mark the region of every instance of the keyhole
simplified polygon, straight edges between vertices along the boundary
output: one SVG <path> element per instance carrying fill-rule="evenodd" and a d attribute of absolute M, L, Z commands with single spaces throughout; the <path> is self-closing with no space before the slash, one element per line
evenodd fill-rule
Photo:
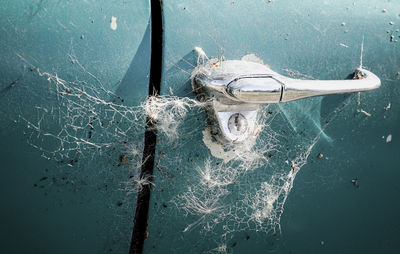
<path fill-rule="evenodd" d="M 231 133 L 237 136 L 243 135 L 247 130 L 248 124 L 247 120 L 243 115 L 239 113 L 232 114 L 228 121 L 228 128 Z"/>

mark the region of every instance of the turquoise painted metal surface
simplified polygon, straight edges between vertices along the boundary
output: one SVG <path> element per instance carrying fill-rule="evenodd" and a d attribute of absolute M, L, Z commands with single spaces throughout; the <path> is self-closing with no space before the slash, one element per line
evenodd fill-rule
<path fill-rule="evenodd" d="M 141 158 L 143 135 L 132 135 L 144 132 L 144 121 L 139 109 L 148 92 L 148 83 L 150 52 L 150 7 L 148 1 L 3 1 L 0 8 L 1 35 L 0 40 L 0 105 L 1 167 L 0 200 L 2 207 L 0 214 L 0 253 L 123 253 L 129 250 L 136 196 L 133 186 L 139 171 L 136 164 Z"/>
<path fill-rule="evenodd" d="M 400 76 L 399 51 L 400 6 L 394 2 L 354 1 L 321 2 L 257 1 L 216 2 L 182 1 L 164 1 L 164 67 L 161 97 L 147 101 L 150 49 L 149 3 L 145 1 L 83 2 L 9 1 L 1 6 L 0 73 L 1 197 L 1 251 L 7 253 L 35 252 L 44 253 L 128 253 L 137 191 L 147 181 L 138 178 L 143 147 L 144 118 L 147 114 L 158 121 L 157 153 L 145 253 L 229 253 L 256 252 L 299 253 L 396 252 L 399 231 L 398 178 L 400 122 L 398 101 Z M 319 97 L 277 105 L 266 105 L 259 120 L 261 126 L 255 143 L 247 147 L 223 147 L 211 137 L 204 106 L 195 99 L 189 78 L 202 59 L 192 50 L 200 46 L 209 57 L 262 61 L 281 74 L 302 79 L 346 79 L 359 64 L 381 77 L 382 87 L 378 90 L 360 94 Z"/>
<path fill-rule="evenodd" d="M 271 252 L 282 253 L 395 252 L 399 226 L 396 216 L 400 208 L 396 199 L 399 193 L 397 186 L 399 146 L 395 137 L 399 135 L 399 106 L 397 102 L 399 77 L 399 59 L 398 28 L 400 7 L 394 2 L 377 3 L 373 1 L 341 1 L 317 3 L 313 1 L 233 1 L 212 3 L 185 1 L 169 1 L 164 4 L 165 26 L 165 49 L 162 94 L 172 94 L 181 98 L 194 98 L 191 92 L 190 75 L 199 61 L 193 47 L 201 47 L 209 57 L 239 59 L 246 55 L 246 59 L 262 60 L 274 70 L 282 74 L 302 79 L 346 79 L 360 64 L 378 75 L 382 80 L 382 87 L 374 91 L 360 94 L 319 97 L 273 106 L 266 106 L 262 120 L 264 128 L 258 136 L 256 145 L 248 153 L 225 147 L 225 153 L 215 148 L 218 144 L 209 140 L 206 117 L 201 105 L 183 100 L 190 109 L 174 135 L 159 134 L 156 172 L 149 218 L 149 236 L 145 244 L 145 253 L 240 253 L 249 252 L 260 253 Z"/>

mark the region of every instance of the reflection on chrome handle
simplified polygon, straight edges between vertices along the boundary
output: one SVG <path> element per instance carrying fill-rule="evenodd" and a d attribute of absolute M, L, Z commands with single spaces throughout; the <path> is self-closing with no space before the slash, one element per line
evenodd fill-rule
<path fill-rule="evenodd" d="M 235 77 L 226 87 L 227 95 L 233 100 L 250 103 L 269 103 L 286 102 L 314 96 L 359 92 L 372 90 L 378 88 L 381 84 L 380 80 L 374 73 L 358 67 L 355 72 L 353 80 L 303 80 L 288 78 L 279 74 L 265 75 L 266 74 L 252 75 L 244 75 Z"/>

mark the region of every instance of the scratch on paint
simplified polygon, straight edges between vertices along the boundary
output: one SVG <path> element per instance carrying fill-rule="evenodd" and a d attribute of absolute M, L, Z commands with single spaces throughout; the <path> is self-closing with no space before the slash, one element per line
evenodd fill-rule
<path fill-rule="evenodd" d="M 113 30 L 116 30 L 117 28 L 117 17 L 113 16 L 111 18 L 110 28 Z"/>
<path fill-rule="evenodd" d="M 363 60 L 364 46 L 364 36 L 363 34 L 361 46 L 360 59 L 360 66 L 358 67 L 362 68 L 363 64 Z"/>
<path fill-rule="evenodd" d="M 47 10 L 44 7 L 44 5 L 48 2 L 45 0 L 41 0 L 36 3 L 37 4 L 32 4 L 29 8 L 29 16 L 31 19 L 35 17 L 42 9 Z"/>

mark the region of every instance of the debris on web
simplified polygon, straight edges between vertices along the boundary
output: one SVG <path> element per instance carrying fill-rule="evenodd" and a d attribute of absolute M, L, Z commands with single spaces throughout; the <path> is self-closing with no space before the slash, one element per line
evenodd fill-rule
<path fill-rule="evenodd" d="M 156 165 L 161 176 L 153 187 L 157 190 L 170 189 L 170 193 L 164 193 L 175 206 L 177 216 L 186 216 L 187 225 L 182 229 L 183 235 L 195 231 L 209 234 L 218 234 L 222 241 L 237 232 L 251 230 L 267 233 L 280 232 L 280 222 L 288 195 L 293 187 L 296 175 L 306 164 L 312 149 L 321 136 L 326 136 L 324 131 L 340 110 L 336 110 L 321 124 L 321 98 L 312 98 L 306 101 L 296 101 L 282 105 L 265 105 L 257 119 L 257 127 L 253 136 L 243 143 L 223 145 L 212 136 L 211 129 L 205 117 L 205 109 L 210 106 L 209 101 L 200 101 L 187 96 L 170 95 L 149 97 L 141 104 L 134 106 L 126 105 L 123 98 L 106 89 L 99 78 L 86 70 L 71 52 L 70 59 L 85 75 L 86 81 L 75 78 L 70 80 L 55 73 L 45 72 L 32 65 L 29 69 L 38 79 L 47 80 L 46 87 L 28 87 L 39 103 L 31 108 L 15 107 L 18 121 L 25 126 L 25 133 L 29 144 L 41 151 L 43 157 L 57 162 L 66 161 L 73 168 L 76 164 L 69 162 L 79 159 L 87 164 L 96 162 L 98 158 L 113 157 L 107 161 L 107 165 L 115 164 L 119 169 L 126 169 L 129 175 L 126 180 L 119 183 L 120 191 L 131 194 L 151 183 L 148 176 L 140 177 L 140 170 L 142 163 L 142 141 L 147 117 L 156 124 L 158 132 L 157 149 L 161 149 Z M 208 58 L 201 48 L 196 48 L 198 68 L 206 64 L 213 64 L 219 69 L 221 59 Z M 226 253 L 227 247 L 225 243 L 220 244 L 209 253 Z M 255 54 L 244 56 L 244 60 L 262 62 Z M 101 172 L 113 176 L 117 174 L 102 164 Z M 11 89 L 26 89 L 21 83 Z M 289 70 L 295 75 L 308 76 Z"/>
<path fill-rule="evenodd" d="M 258 117 L 257 124 L 257 134 L 241 144 L 222 144 L 213 137 L 211 127 L 202 125 L 197 131 L 202 131 L 202 145 L 207 147 L 209 155 L 202 160 L 196 160 L 193 173 L 182 175 L 179 181 L 184 181 L 187 188 L 183 190 L 173 200 L 178 210 L 182 209 L 187 219 L 192 221 L 183 230 L 183 234 L 195 230 L 212 234 L 219 231 L 221 240 L 237 232 L 251 230 L 268 234 L 280 232 L 281 228 L 280 224 L 286 201 L 289 194 L 293 187 L 296 175 L 306 164 L 313 148 L 321 136 L 331 141 L 324 131 L 328 125 L 341 110 L 336 110 L 328 116 L 324 123 L 320 120 L 321 98 L 311 98 L 306 101 L 296 101 L 288 103 L 283 106 L 277 105 L 269 105 L 265 106 Z M 206 58 L 203 50 L 195 49 L 198 54 L 197 69 L 201 69 L 203 65 L 212 65 L 219 69 L 220 60 L 215 58 Z M 250 61 L 263 62 L 255 54 L 248 54 L 243 59 Z M 170 144 L 174 148 L 189 146 L 181 140 Z M 309 76 L 290 70 L 294 75 L 309 78 Z M 349 104 L 344 102 L 343 107 Z"/>

